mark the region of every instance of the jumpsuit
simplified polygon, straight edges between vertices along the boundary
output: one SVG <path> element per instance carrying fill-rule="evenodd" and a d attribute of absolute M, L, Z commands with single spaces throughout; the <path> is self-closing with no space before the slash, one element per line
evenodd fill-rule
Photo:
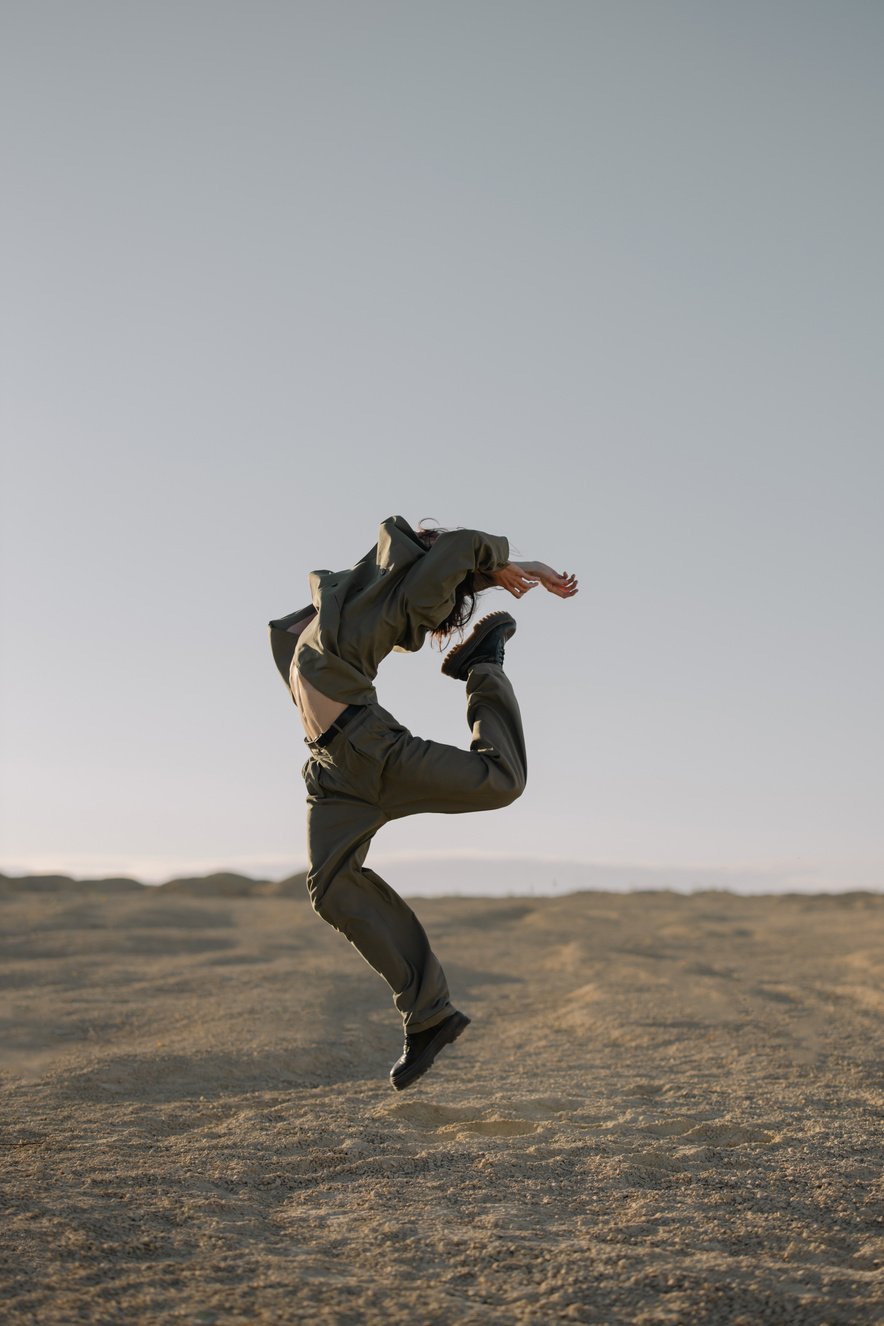
<path fill-rule="evenodd" d="M 274 658 L 290 689 L 289 670 L 295 667 L 330 698 L 363 706 L 324 746 L 305 739 L 309 754 L 301 771 L 307 791 L 307 887 L 313 909 L 347 939 L 388 984 L 407 1033 L 423 1032 L 454 1012 L 445 974 L 416 915 L 398 893 L 364 863 L 374 834 L 386 821 L 424 812 L 452 814 L 507 806 L 523 793 L 528 765 L 520 712 L 511 683 L 499 664 L 481 661 L 467 672 L 466 707 L 471 736 L 470 750 L 416 737 L 379 703 L 372 682 L 381 659 L 394 649 L 413 652 L 453 608 L 455 589 L 470 571 L 477 588 L 488 587 L 488 574 L 509 561 L 508 541 L 470 529 L 444 532 L 427 550 L 401 515 L 382 522 L 376 546 L 349 572 L 311 572 L 312 605 L 269 624 Z M 316 609 L 316 617 L 296 639 L 288 629 Z"/>

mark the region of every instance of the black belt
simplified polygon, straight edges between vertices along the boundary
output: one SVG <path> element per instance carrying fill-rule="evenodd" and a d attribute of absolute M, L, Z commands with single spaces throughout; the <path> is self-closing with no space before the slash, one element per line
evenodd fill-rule
<path fill-rule="evenodd" d="M 328 746 L 335 736 L 355 717 L 364 709 L 365 705 L 349 704 L 327 729 L 312 742 L 305 738 L 308 745 Z"/>

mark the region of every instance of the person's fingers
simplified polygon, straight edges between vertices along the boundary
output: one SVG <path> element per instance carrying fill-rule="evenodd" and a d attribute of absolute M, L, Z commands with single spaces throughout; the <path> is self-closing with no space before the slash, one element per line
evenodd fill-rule
<path fill-rule="evenodd" d="M 567 583 L 562 585 L 550 586 L 551 592 L 554 592 L 557 596 L 565 598 L 571 597 L 578 592 L 576 584 Z"/>

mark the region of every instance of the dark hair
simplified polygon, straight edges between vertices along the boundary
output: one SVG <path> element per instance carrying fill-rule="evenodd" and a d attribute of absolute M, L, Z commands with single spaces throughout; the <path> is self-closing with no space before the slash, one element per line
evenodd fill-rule
<path fill-rule="evenodd" d="M 445 619 L 429 632 L 431 640 L 441 652 L 453 632 L 458 631 L 462 640 L 465 628 L 475 610 L 478 591 L 475 586 L 475 572 L 469 571 L 458 585 L 455 592 L 455 602 L 451 611 Z M 450 531 L 441 526 L 426 527 L 425 520 L 433 518 L 423 518 L 416 531 L 419 539 L 428 549 L 439 535 Z"/>

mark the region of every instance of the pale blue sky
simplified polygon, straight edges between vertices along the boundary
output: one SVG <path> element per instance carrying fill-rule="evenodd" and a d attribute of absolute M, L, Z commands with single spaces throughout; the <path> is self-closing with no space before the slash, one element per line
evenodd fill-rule
<path fill-rule="evenodd" d="M 1 869 L 167 875 L 226 866 L 277 877 L 304 865 L 303 736 L 270 656 L 265 622 L 306 602 L 308 570 L 353 565 L 391 513 L 508 535 L 516 556 L 542 558 L 581 577 L 576 600 L 485 594 L 480 608 L 511 607 L 520 622 L 506 661 L 522 704 L 529 750 L 529 788 L 516 805 L 492 815 L 417 817 L 381 831 L 370 860 L 406 893 L 421 871 L 409 857 L 456 853 L 708 871 L 814 888 L 884 885 L 881 823 L 884 647 L 881 593 L 884 8 L 873 3 L 490 2 L 450 3 L 7 3 L 0 46 L 5 207 L 2 286 L 3 776 Z M 467 745 L 463 695 L 430 650 L 383 664 L 380 700 L 418 734 Z M 451 889 L 482 881 L 450 857 Z"/>

